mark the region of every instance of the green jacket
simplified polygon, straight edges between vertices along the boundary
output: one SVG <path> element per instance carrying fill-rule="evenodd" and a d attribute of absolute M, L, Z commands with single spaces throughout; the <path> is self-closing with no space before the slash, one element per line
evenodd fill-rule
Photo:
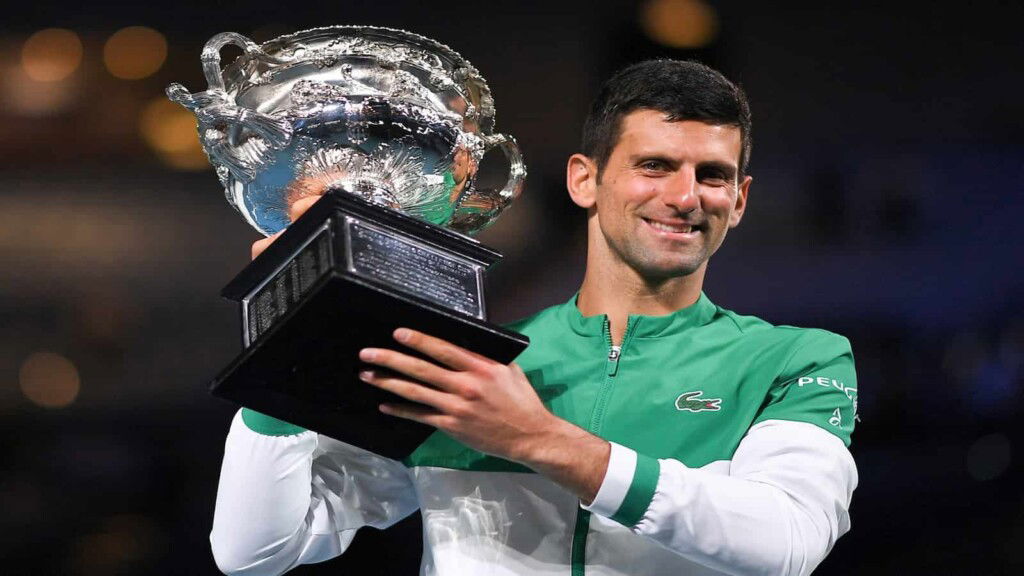
<path fill-rule="evenodd" d="M 295 480 L 294 495 L 282 498 L 280 481 L 266 489 L 297 512 L 294 522 L 307 530 L 271 530 L 266 539 L 295 538 L 288 554 L 246 558 L 285 569 L 341 552 L 356 529 L 364 525 L 387 526 L 419 508 L 424 518 L 423 574 L 559 574 L 808 574 L 849 527 L 848 505 L 858 477 L 847 448 L 856 418 L 856 378 L 848 340 L 826 331 L 780 326 L 718 308 L 703 293 L 696 304 L 665 316 L 630 316 L 621 347 L 612 346 L 605 316 L 582 317 L 573 299 L 511 325 L 531 338 L 531 346 L 517 359 L 544 403 L 555 414 L 613 443 L 607 474 L 595 501 L 583 507 L 572 493 L 524 467 L 474 451 L 438 431 L 402 463 L 383 459 L 311 432 L 271 437 L 256 417 L 238 418 L 229 437 L 220 490 L 230 492 L 231 477 L 252 478 L 254 469 L 280 477 L 279 467 L 308 451 L 308 475 Z M 237 540 L 238 519 L 223 513 L 220 493 L 213 542 Z M 331 490 L 317 477 L 335 477 L 341 469 L 347 480 Z M 224 509 L 252 511 L 226 495 Z M 312 528 L 323 517 L 320 533 Z"/>

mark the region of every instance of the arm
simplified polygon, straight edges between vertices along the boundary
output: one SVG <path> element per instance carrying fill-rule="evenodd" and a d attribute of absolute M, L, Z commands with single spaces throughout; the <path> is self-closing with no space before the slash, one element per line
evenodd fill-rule
<path fill-rule="evenodd" d="M 281 574 L 300 564 L 320 562 L 341 554 L 348 547 L 357 529 L 367 525 L 385 529 L 417 508 L 414 491 L 404 466 L 399 463 L 244 409 L 234 419 L 227 439 L 210 542 L 218 568 L 228 574 L 263 575 Z"/>
<path fill-rule="evenodd" d="M 847 448 L 856 420 L 856 376 L 851 348 L 846 338 L 820 330 L 801 330 L 792 342 L 792 350 L 770 386 L 760 413 L 734 453 L 727 478 L 707 470 L 689 468 L 675 460 L 653 460 L 616 446 L 601 491 L 591 508 L 691 559 L 731 574 L 809 574 L 824 558 L 839 537 L 850 529 L 849 506 L 858 478 L 854 462 Z M 632 497 L 621 497 L 608 486 L 627 486 Z"/>
<path fill-rule="evenodd" d="M 522 464 L 548 477 L 579 495 L 583 501 L 590 502 L 597 492 L 605 473 L 611 448 L 608 442 L 552 414 L 546 409 L 520 368 L 514 363 L 504 365 L 442 340 L 412 330 L 399 328 L 394 335 L 397 341 L 436 360 L 439 365 L 389 349 L 365 349 L 360 352 L 360 360 L 394 371 L 411 379 L 390 376 L 374 371 L 364 371 L 359 375 L 362 380 L 411 401 L 416 404 L 390 403 L 379 406 L 383 413 L 420 422 L 442 430 L 455 439 L 476 450 Z"/>
<path fill-rule="evenodd" d="M 360 527 L 368 525 L 385 529 L 418 508 L 413 487 L 404 465 L 273 418 L 243 408 L 234 418 L 226 443 L 210 541 L 216 563 L 223 573 L 252 575 L 281 574 L 300 564 L 320 562 L 343 553 Z M 320 196 L 298 198 L 289 205 L 289 219 L 295 222 Z M 253 242 L 251 253 L 253 260 L 275 240 L 281 233 Z"/>
<path fill-rule="evenodd" d="M 699 563 L 727 573 L 740 575 L 767 574 L 807 575 L 825 558 L 837 539 L 850 529 L 848 506 L 858 478 L 853 459 L 840 439 L 812 424 L 771 419 L 754 426 L 742 440 L 734 456 L 727 476 L 707 470 L 689 468 L 677 460 L 656 460 L 614 444 L 607 473 L 596 499 L 587 509 L 623 524 L 635 533 L 653 539 L 665 547 Z"/>
<path fill-rule="evenodd" d="M 431 336 L 399 329 L 395 339 L 435 360 L 440 366 L 395 351 L 369 348 L 361 353 L 362 360 L 393 370 L 411 379 L 364 372 L 362 379 L 420 405 L 392 404 L 380 406 L 383 412 L 433 425 L 474 449 L 523 464 L 576 493 L 590 511 L 611 519 L 689 559 L 732 574 L 807 574 L 822 560 L 837 539 L 849 529 L 848 506 L 858 478 L 853 460 L 840 438 L 811 423 L 776 418 L 759 421 L 742 440 L 734 456 L 728 475 L 688 467 L 676 460 L 657 460 L 596 437 L 547 411 L 516 364 L 502 365 Z M 800 392 L 779 395 L 771 405 L 795 404 Z M 816 394 L 812 399 L 819 403 L 848 400 L 844 395 L 822 397 Z"/>

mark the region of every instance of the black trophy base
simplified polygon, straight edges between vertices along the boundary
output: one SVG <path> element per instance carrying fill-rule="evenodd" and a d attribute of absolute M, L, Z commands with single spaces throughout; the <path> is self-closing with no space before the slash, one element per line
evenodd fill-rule
<path fill-rule="evenodd" d="M 391 336 L 396 327 L 406 327 L 433 335 L 503 363 L 511 362 L 528 344 L 528 338 L 484 321 L 482 292 L 477 303 L 460 305 L 461 310 L 437 303 L 458 283 L 448 278 L 430 280 L 415 250 L 439 251 L 460 262 L 475 263 L 478 276 L 497 254 L 465 237 L 345 195 L 331 193 L 320 200 L 224 289 L 224 296 L 242 302 L 245 350 L 212 382 L 211 393 L 244 406 L 390 458 L 400 459 L 411 453 L 434 429 L 428 426 L 380 413 L 378 407 L 383 402 L 404 401 L 357 379 L 359 371 L 368 367 L 357 359 L 359 350 L 368 347 L 402 348 Z M 414 274 L 421 280 L 443 284 L 442 290 L 419 284 L 416 288 L 430 292 L 425 296 L 395 282 L 393 265 L 421 266 Z M 368 226 L 387 239 L 367 248 L 356 226 Z M 389 270 L 368 269 L 359 262 L 381 265 L 383 257 L 414 261 L 382 263 Z M 372 254 L 361 262 L 358 251 L 392 250 L 384 254 Z M 409 243 L 413 252 L 396 254 L 408 248 L 393 246 L 396 241 Z M 476 316 L 465 311 L 480 310 Z"/>

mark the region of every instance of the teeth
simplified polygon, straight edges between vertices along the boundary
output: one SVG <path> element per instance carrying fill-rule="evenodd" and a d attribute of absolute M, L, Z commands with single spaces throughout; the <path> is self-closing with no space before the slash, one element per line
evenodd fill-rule
<path fill-rule="evenodd" d="M 691 225 L 671 226 L 656 221 L 648 220 L 649 224 L 656 229 L 666 232 L 675 233 L 689 233 L 693 230 Z"/>

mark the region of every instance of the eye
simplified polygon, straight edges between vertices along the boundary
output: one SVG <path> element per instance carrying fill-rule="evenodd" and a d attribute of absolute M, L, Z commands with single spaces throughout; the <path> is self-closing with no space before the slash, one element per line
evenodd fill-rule
<path fill-rule="evenodd" d="M 669 169 L 666 163 L 660 160 L 655 160 L 646 160 L 640 163 L 639 166 L 642 170 L 649 172 L 663 172 Z"/>
<path fill-rule="evenodd" d="M 729 184 L 730 178 L 724 171 L 716 168 L 705 169 L 699 170 L 697 176 L 698 181 L 713 186 L 723 186 Z"/>

